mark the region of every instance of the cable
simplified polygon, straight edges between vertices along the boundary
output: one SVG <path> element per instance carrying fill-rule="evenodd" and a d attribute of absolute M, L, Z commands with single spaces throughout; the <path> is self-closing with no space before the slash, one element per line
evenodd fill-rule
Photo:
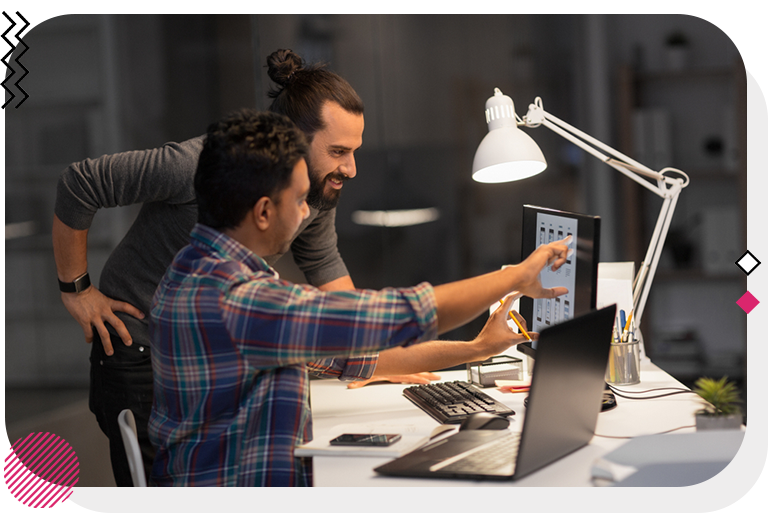
<path fill-rule="evenodd" d="M 683 426 L 672 429 L 665 431 L 660 432 L 647 435 L 625 436 L 618 436 L 600 435 L 595 433 L 594 436 L 605 438 L 624 439 L 630 439 L 635 438 L 639 436 L 646 436 L 659 435 L 668 433 L 682 429 L 691 428 L 697 427 L 694 425 L 689 425 L 687 426 Z"/>
<path fill-rule="evenodd" d="M 690 392 L 690 390 L 686 388 L 672 387 L 668 387 L 656 388 L 640 391 L 632 391 L 622 390 L 612 385 L 608 385 L 610 389 L 626 393 L 645 393 L 654 391 L 667 390 L 673 390 Z"/>
<path fill-rule="evenodd" d="M 681 388 L 659 388 L 636 392 L 626 392 L 618 389 L 609 385 L 609 389 L 616 395 L 620 397 L 632 400 L 636 400 L 655 399 L 683 393 L 696 393 L 690 390 Z M 624 395 L 618 392 L 631 393 L 639 393 L 641 394 L 660 390 L 675 390 L 671 392 L 659 395 L 644 396 L 638 397 Z"/>
<path fill-rule="evenodd" d="M 695 394 L 695 392 L 686 388 L 669 387 L 657 388 L 640 391 L 631 391 L 621 390 L 611 385 L 607 385 L 610 391 L 621 397 L 633 400 L 655 399 L 684 393 L 691 393 Z M 621 393 L 643 394 L 658 391 L 667 391 L 672 390 L 671 392 L 658 395 L 636 397 L 624 395 Z M 595 436 L 604 438 L 625 439 L 635 438 L 638 436 L 651 436 L 649 435 L 623 436 L 618 436 L 600 435 L 595 433 Z M 697 426 L 693 425 L 689 425 L 687 426 L 683 426 L 657 433 L 653 433 L 652 435 L 659 435 L 668 433 L 682 429 L 693 428 Z"/>

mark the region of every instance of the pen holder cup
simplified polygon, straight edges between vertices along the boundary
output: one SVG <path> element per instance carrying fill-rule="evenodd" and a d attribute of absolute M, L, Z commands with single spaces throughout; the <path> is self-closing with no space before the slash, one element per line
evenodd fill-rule
<path fill-rule="evenodd" d="M 640 376 L 639 341 L 631 341 L 629 342 L 612 342 L 610 352 L 607 370 L 605 376 L 605 381 L 610 384 L 615 385 L 630 385 L 640 383 Z"/>

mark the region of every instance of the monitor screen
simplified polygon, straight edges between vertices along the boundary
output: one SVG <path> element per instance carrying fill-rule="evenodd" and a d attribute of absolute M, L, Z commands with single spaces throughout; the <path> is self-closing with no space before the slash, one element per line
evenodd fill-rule
<path fill-rule="evenodd" d="M 600 217 L 592 216 L 528 205 L 524 205 L 523 221 L 522 259 L 524 259 L 540 245 L 563 239 L 569 235 L 574 236 L 570 247 L 576 249 L 571 258 L 555 272 L 548 266 L 539 274 L 543 287 L 566 286 L 568 293 L 554 299 L 531 299 L 527 297 L 520 298 L 520 313 L 525 318 L 530 329 L 539 332 L 543 329 L 595 309 L 597 290 L 597 274 L 599 253 Z"/>

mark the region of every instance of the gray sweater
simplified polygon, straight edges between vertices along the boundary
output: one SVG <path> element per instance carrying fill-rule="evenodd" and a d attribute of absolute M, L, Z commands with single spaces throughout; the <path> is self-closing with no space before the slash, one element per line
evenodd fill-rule
<path fill-rule="evenodd" d="M 155 149 L 119 153 L 73 163 L 60 175 L 54 212 L 65 225 L 77 230 L 89 229 L 97 209 L 143 203 L 135 222 L 111 254 L 102 271 L 98 286 L 106 296 L 132 304 L 147 315 L 154 292 L 168 266 L 177 252 L 189 242 L 189 234 L 197 219 L 197 206 L 193 180 L 203 140 L 202 136 L 180 143 L 169 143 Z M 295 261 L 311 284 L 318 286 L 349 274 L 338 251 L 335 224 L 335 209 L 322 212 L 310 207 L 310 216 L 303 222 L 294 238 L 291 248 Z M 136 343 L 149 346 L 148 316 L 143 321 L 122 313 L 117 313 Z M 283 254 L 264 257 L 272 266 Z M 117 334 L 108 326 L 112 334 Z"/>

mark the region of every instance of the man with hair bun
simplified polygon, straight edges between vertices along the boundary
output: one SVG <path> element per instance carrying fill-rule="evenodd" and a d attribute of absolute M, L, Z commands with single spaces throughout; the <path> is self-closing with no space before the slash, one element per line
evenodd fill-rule
<path fill-rule="evenodd" d="M 147 314 L 154 291 L 175 254 L 189 242 L 189 235 L 198 218 L 198 200 L 192 183 L 205 137 L 201 136 L 179 143 L 169 143 L 155 149 L 119 153 L 73 163 L 62 173 L 58 184 L 52 234 L 55 260 L 63 305 L 81 326 L 87 343 L 92 343 L 89 406 L 109 441 L 112 468 L 117 486 L 133 485 L 117 421 L 118 413 L 127 408 L 134 413 L 146 474 L 150 472 L 155 452 L 146 433 L 153 397 L 153 379 Z M 269 110 L 289 117 L 305 134 L 309 142 L 309 213 L 291 238 L 290 248 L 296 263 L 311 284 L 324 291 L 355 288 L 338 250 L 335 224 L 336 204 L 345 181 L 356 176 L 354 153 L 361 144 L 364 125 L 362 102 L 348 82 L 322 65 L 307 65 L 291 50 L 278 50 L 268 57 L 268 72 L 277 87 L 269 93 L 273 100 Z M 424 373 L 473 360 L 487 350 L 477 338 L 465 343 L 435 341 L 408 348 L 396 347 L 377 354 L 352 358 L 326 358 L 309 363 L 310 372 L 347 380 L 368 380 L 373 376 L 394 381 L 427 382 L 435 376 Z M 138 216 L 103 267 L 98 288 L 88 280 L 87 237 L 93 219 L 98 209 L 142 203 Z M 280 250 L 263 258 L 271 267 L 286 251 Z"/>

